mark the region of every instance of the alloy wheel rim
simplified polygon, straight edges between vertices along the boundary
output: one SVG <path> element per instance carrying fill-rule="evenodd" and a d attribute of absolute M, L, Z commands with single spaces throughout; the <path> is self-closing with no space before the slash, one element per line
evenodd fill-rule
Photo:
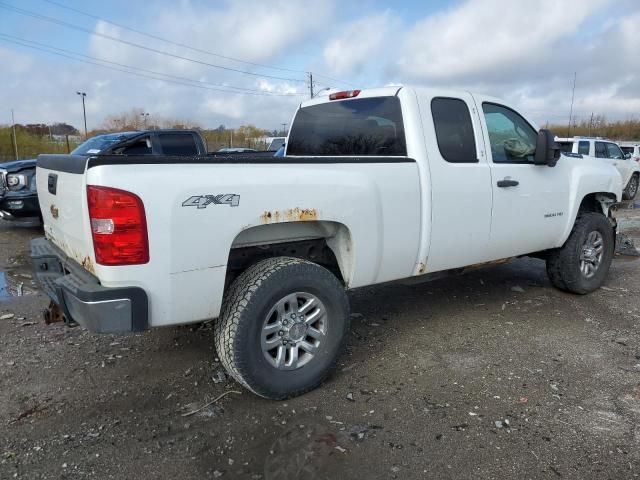
<path fill-rule="evenodd" d="M 604 240 L 602 234 L 598 231 L 592 231 L 587 236 L 581 250 L 580 261 L 580 270 L 583 276 L 588 279 L 593 278 L 601 265 L 604 252 Z"/>
<path fill-rule="evenodd" d="M 261 346 L 264 357 L 272 366 L 280 370 L 294 370 L 302 367 L 311 361 L 316 355 L 321 345 L 326 339 L 328 324 L 327 311 L 322 301 L 314 295 L 306 292 L 296 292 L 283 297 L 271 308 L 264 321 L 261 332 Z"/>

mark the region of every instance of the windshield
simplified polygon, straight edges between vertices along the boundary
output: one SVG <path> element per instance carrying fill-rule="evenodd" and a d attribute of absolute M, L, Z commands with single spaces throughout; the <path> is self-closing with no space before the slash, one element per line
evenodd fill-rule
<path fill-rule="evenodd" d="M 573 142 L 557 141 L 556 143 L 561 151 L 571 153 L 573 148 Z"/>
<path fill-rule="evenodd" d="M 71 154 L 76 155 L 90 155 L 97 154 L 109 147 L 115 144 L 139 134 L 141 132 L 121 132 L 119 133 L 100 135 L 89 139 L 72 151 Z"/>
<path fill-rule="evenodd" d="M 267 151 L 276 151 L 283 146 L 286 140 L 285 136 L 280 138 L 277 138 L 273 139 L 267 149 Z"/>

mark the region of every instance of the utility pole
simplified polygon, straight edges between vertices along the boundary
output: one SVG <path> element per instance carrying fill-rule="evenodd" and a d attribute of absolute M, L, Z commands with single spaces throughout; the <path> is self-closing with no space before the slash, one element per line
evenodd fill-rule
<path fill-rule="evenodd" d="M 282 123 L 283 130 L 282 130 L 285 137 L 287 135 L 286 128 L 287 123 L 286 125 L 286 123 Z"/>
<path fill-rule="evenodd" d="M 568 128 L 567 137 L 570 137 L 571 124 L 573 116 L 573 108 L 575 92 L 577 73 L 578 72 L 574 72 L 574 78 L 573 85 L 571 102 L 570 111 L 569 121 Z"/>
<path fill-rule="evenodd" d="M 15 110 L 11 109 L 12 122 L 12 126 L 14 143 L 15 159 L 17 160 L 19 159 L 18 150 L 18 146 L 17 142 L 16 131 L 14 115 L 14 111 Z"/>
<path fill-rule="evenodd" d="M 595 113 L 591 112 L 590 120 L 589 123 L 588 136 L 591 136 L 592 128 L 593 124 L 593 120 L 594 114 Z"/>
<path fill-rule="evenodd" d="M 312 72 L 308 72 L 309 84 L 310 94 L 310 98 L 313 98 L 314 96 L 314 88 L 313 77 Z"/>
<path fill-rule="evenodd" d="M 148 113 L 144 112 L 146 113 L 141 113 L 142 118 L 143 116 L 144 126 L 145 131 L 147 128 L 147 120 L 149 116 L 149 113 Z"/>
<path fill-rule="evenodd" d="M 82 98 L 83 114 L 84 120 L 85 140 L 87 137 L 87 124 L 86 117 L 85 100 L 86 94 L 87 93 L 78 91 L 76 93 Z"/>

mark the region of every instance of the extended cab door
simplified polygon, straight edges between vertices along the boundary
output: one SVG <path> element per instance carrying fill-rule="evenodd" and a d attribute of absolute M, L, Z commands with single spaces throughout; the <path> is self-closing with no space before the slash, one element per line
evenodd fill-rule
<path fill-rule="evenodd" d="M 568 212 L 570 179 L 562 170 L 561 166 L 553 168 L 533 164 L 537 135 L 536 129 L 516 111 L 504 105 L 487 101 L 479 101 L 478 106 L 485 133 L 484 140 L 489 155 L 491 170 L 491 186 L 493 193 L 493 207 L 490 238 L 491 256 L 495 259 L 503 258 L 541 251 L 555 246 L 566 226 Z"/>
<path fill-rule="evenodd" d="M 426 271 L 431 272 L 461 267 L 488 261 L 488 245 L 491 216 L 491 180 L 489 167 L 481 151 L 483 145 L 479 121 L 471 95 L 457 93 L 449 97 L 424 94 L 418 89 L 418 96 L 427 149 L 431 194 L 431 232 Z"/>

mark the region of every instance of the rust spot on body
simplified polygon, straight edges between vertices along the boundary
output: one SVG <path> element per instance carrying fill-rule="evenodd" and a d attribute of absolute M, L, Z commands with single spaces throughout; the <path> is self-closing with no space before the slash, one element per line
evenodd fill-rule
<path fill-rule="evenodd" d="M 285 222 L 310 221 L 318 220 L 319 215 L 316 209 L 302 209 L 297 207 L 283 211 L 265 211 L 260 217 L 262 223 L 265 224 Z"/>
<path fill-rule="evenodd" d="M 424 263 L 420 262 L 418 266 L 418 274 L 424 274 L 426 271 L 426 265 Z"/>
<path fill-rule="evenodd" d="M 84 268 L 88 271 L 93 274 L 95 274 L 95 270 L 94 265 L 90 257 L 89 258 L 88 256 L 83 259 L 81 263 L 83 268 Z"/>
<path fill-rule="evenodd" d="M 506 258 L 492 261 L 475 264 L 467 266 L 463 268 L 463 273 L 468 271 L 491 266 L 495 266 L 507 263 L 514 259 L 516 257 L 510 257 Z"/>

